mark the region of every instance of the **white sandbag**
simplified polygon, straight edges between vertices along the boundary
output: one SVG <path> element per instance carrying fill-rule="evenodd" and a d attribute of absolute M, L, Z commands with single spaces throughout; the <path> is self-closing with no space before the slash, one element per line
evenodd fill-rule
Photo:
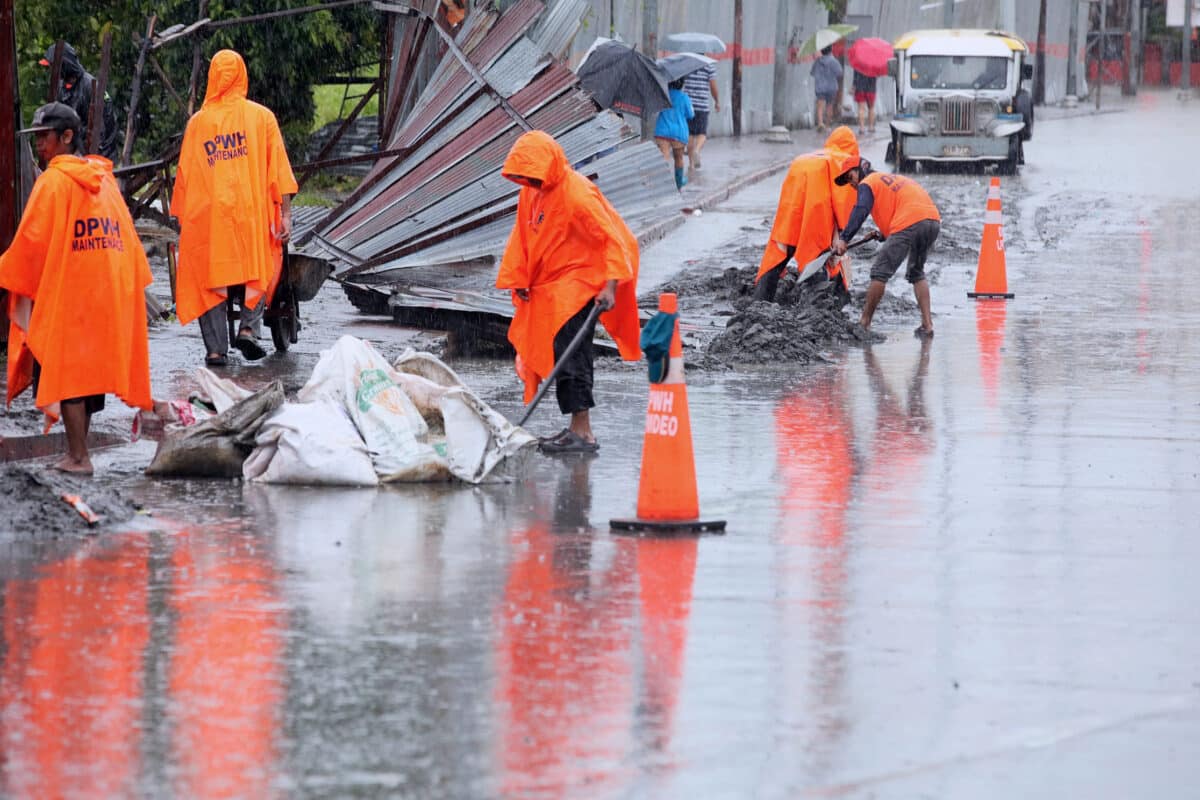
<path fill-rule="evenodd" d="M 427 420 L 431 419 L 427 406 L 435 404 L 445 438 L 444 450 L 452 474 L 461 480 L 471 483 L 508 480 L 519 471 L 523 460 L 517 458 L 524 450 L 536 444 L 536 438 L 523 429 L 515 426 L 466 387 L 456 373 L 433 355 L 409 349 L 394 364 L 399 375 L 396 380 L 406 391 Z M 430 425 L 436 430 L 439 426 L 431 420 Z M 497 471 L 501 464 L 508 468 Z"/>
<path fill-rule="evenodd" d="M 209 398 L 212 402 L 218 414 L 222 413 L 240 401 L 254 393 L 240 386 L 228 379 L 222 379 L 206 368 L 200 368 L 193 374 L 201 390 L 201 394 Z"/>
<path fill-rule="evenodd" d="M 255 440 L 256 447 L 243 465 L 243 477 L 250 481 L 277 484 L 362 486 L 376 486 L 379 481 L 365 444 L 341 405 L 326 399 L 308 403 L 286 403 L 261 426 Z"/>
<path fill-rule="evenodd" d="M 453 370 L 434 355 L 408 348 L 396 360 L 393 366 L 399 372 L 419 376 L 445 387 L 465 386 L 465 384 Z"/>
<path fill-rule="evenodd" d="M 511 480 L 523 467 L 523 456 L 531 452 L 537 439 L 522 428 L 517 427 L 491 408 L 468 389 L 462 387 L 447 390 L 440 403 L 446 437 L 446 456 L 453 474 L 461 480 L 472 483 Z"/>
<path fill-rule="evenodd" d="M 448 463 L 427 440 L 429 428 L 413 402 L 397 383 L 398 374 L 369 342 L 343 335 L 330 349 L 324 351 L 309 381 L 297 395 L 303 403 L 324 399 L 334 401 L 346 410 L 370 453 L 375 470 L 382 481 L 416 481 L 448 479 L 451 475 Z"/>

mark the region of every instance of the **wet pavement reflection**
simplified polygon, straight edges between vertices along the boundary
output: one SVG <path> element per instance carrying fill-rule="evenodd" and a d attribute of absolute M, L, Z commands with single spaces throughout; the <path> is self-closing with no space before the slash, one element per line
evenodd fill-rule
<path fill-rule="evenodd" d="M 1188 231 L 1199 208 L 1174 190 L 1127 200 L 1071 161 L 1074 120 L 1041 125 L 1041 152 L 1006 198 L 1009 281 L 1018 298 L 1005 304 L 966 301 L 974 264 L 941 262 L 933 287 L 938 336 L 917 341 L 903 313 L 882 320 L 886 343 L 830 355 L 828 363 L 723 374 L 692 371 L 689 389 L 702 510 L 730 521 L 726 536 L 661 539 L 614 536 L 606 524 L 635 506 L 646 389 L 641 371 L 603 370 L 597 375 L 599 456 L 537 459 L 521 483 L 475 487 L 439 485 L 362 490 L 248 486 L 235 482 L 151 482 L 116 464 L 110 472 L 156 512 L 158 523 L 84 540 L 3 543 L 0 793 L 7 797 L 451 797 L 456 798 L 1177 797 L 1200 779 L 1190 746 L 1200 735 L 1200 598 L 1192 574 L 1200 549 L 1193 531 L 1200 508 L 1200 315 Z M 454 365 L 510 418 L 519 410 L 507 363 L 465 361 Z M 1061 155 L 1074 189 L 1105 213 L 1062 217 L 1061 181 L 1045 153 Z M 986 183 L 975 176 L 931 175 L 933 193 L 977 199 L 980 228 Z M 1089 121 L 1116 138 L 1138 131 L 1130 114 Z M 554 409 L 540 409 L 533 426 L 542 433 L 559 425 Z"/>

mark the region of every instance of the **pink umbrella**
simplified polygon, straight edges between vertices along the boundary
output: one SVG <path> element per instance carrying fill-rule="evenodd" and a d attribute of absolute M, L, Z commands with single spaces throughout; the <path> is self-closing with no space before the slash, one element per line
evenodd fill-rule
<path fill-rule="evenodd" d="M 864 38 L 855 41 L 848 51 L 848 59 L 851 66 L 858 73 L 872 77 L 881 77 L 887 75 L 887 64 L 893 55 L 892 45 L 887 41 L 877 38 Z"/>

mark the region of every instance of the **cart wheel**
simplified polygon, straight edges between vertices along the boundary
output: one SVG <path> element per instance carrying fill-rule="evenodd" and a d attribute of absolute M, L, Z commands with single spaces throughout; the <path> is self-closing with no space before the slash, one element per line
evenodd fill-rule
<path fill-rule="evenodd" d="M 268 322 L 268 326 L 271 332 L 273 342 L 277 352 L 285 352 L 289 349 L 291 342 L 286 330 L 290 318 L 286 317 L 279 317 Z"/>

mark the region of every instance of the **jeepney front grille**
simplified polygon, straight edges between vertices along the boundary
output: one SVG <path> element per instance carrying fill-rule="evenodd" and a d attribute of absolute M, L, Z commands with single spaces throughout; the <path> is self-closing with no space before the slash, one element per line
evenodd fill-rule
<path fill-rule="evenodd" d="M 947 98 L 942 100 L 941 113 L 941 133 L 946 134 L 975 134 L 975 126 L 974 101 L 968 98 Z"/>

